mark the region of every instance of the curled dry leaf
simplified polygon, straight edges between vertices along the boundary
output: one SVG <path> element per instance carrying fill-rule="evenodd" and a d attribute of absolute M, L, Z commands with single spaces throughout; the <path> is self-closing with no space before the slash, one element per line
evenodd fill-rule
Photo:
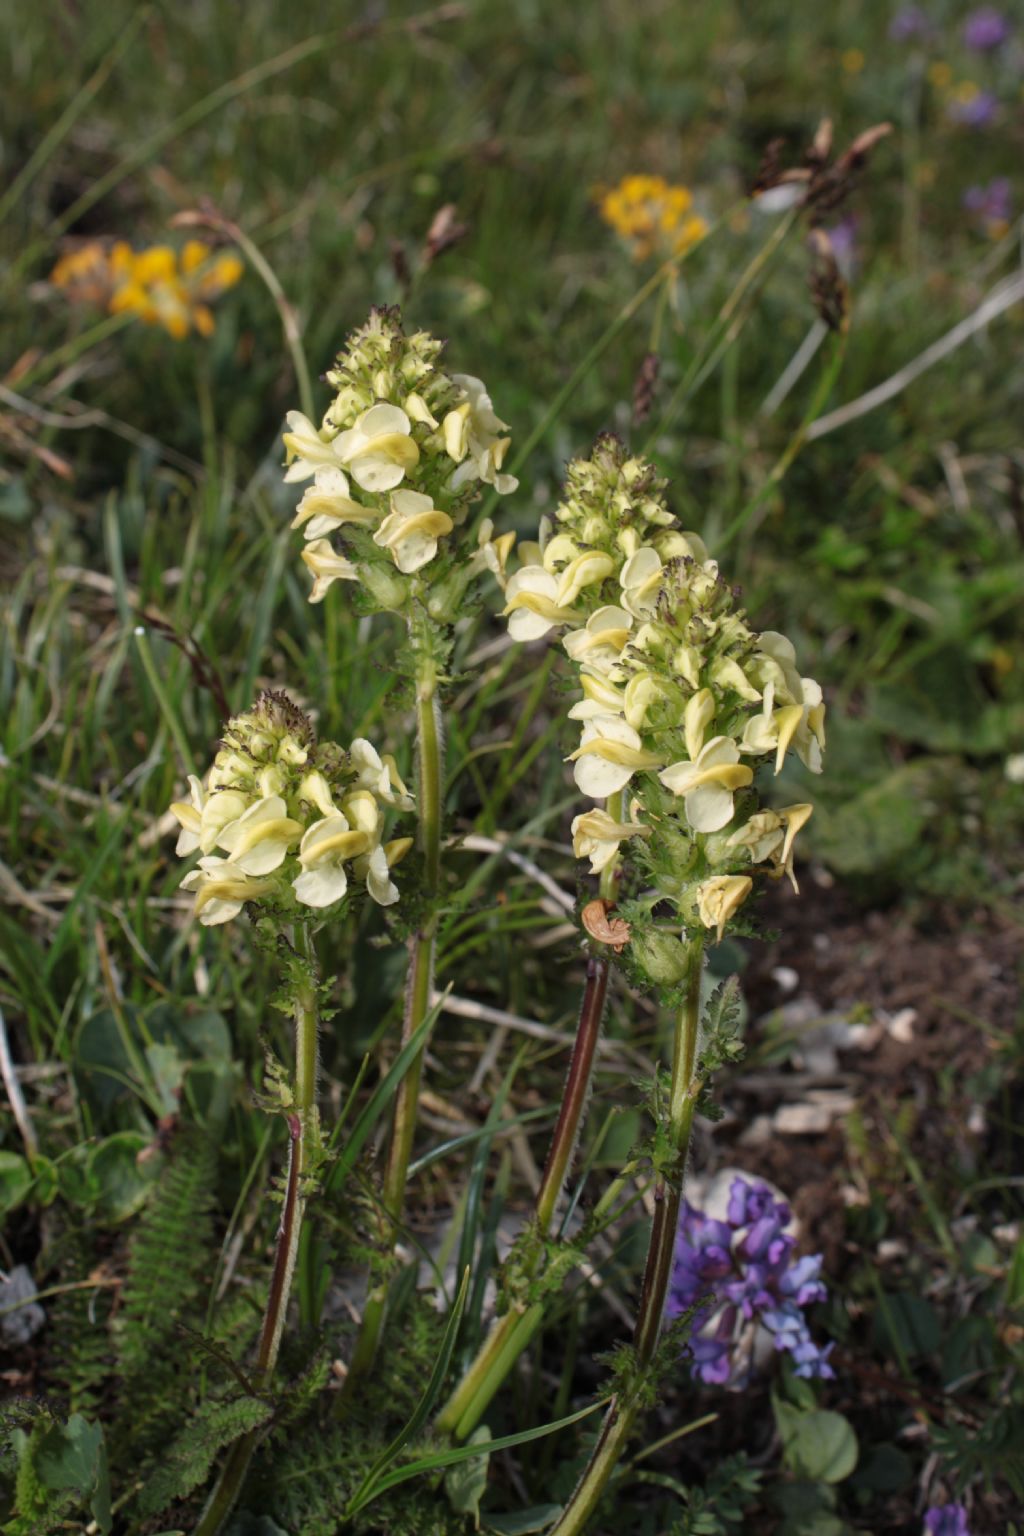
<path fill-rule="evenodd" d="M 595 898 L 584 907 L 581 916 L 584 927 L 591 938 L 610 947 L 618 954 L 622 952 L 630 941 L 630 925 L 622 918 L 608 916 L 612 909 L 612 904 L 601 898 Z"/>

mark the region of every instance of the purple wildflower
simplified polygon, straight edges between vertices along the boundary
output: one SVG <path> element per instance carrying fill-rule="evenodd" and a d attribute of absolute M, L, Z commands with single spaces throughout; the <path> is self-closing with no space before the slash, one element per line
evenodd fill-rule
<path fill-rule="evenodd" d="M 856 214 L 849 214 L 827 230 L 828 237 L 840 272 L 846 277 L 850 276 L 856 268 L 858 259 L 857 246 L 857 237 L 858 219 Z"/>
<path fill-rule="evenodd" d="M 966 19 L 963 30 L 964 43 L 968 48 L 980 52 L 992 51 L 1000 47 L 1009 38 L 1011 27 L 1007 18 L 999 11 L 991 6 L 983 6 L 970 13 Z"/>
<path fill-rule="evenodd" d="M 989 126 L 996 116 L 999 104 L 998 99 L 991 91 L 980 90 L 950 101 L 946 109 L 948 117 L 955 122 L 971 128 L 983 128 Z"/>
<path fill-rule="evenodd" d="M 929 17 L 922 7 L 912 4 L 903 7 L 896 13 L 889 27 L 889 37 L 895 41 L 907 42 L 917 38 L 925 39 L 932 35 L 932 25 Z"/>
<path fill-rule="evenodd" d="M 828 1360 L 832 1345 L 821 1348 L 813 1341 L 802 1309 L 825 1298 L 827 1292 L 820 1278 L 822 1255 L 795 1257 L 795 1238 L 785 1230 L 791 1218 L 790 1207 L 775 1198 L 768 1186 L 736 1178 L 730 1186 L 725 1222 L 715 1219 L 684 1201 L 677 1235 L 673 1270 L 666 1310 L 669 1316 L 680 1316 L 706 1297 L 712 1298 L 695 1313 L 690 1347 L 694 1374 L 705 1383 L 739 1385 L 748 1367 L 736 1362 L 742 1335 L 746 1334 L 751 1354 L 757 1329 L 770 1336 L 776 1350 L 790 1354 L 798 1376 L 830 1378 L 835 1374 Z"/>
<path fill-rule="evenodd" d="M 970 1536 L 965 1507 L 959 1503 L 953 1503 L 942 1506 L 933 1506 L 925 1512 L 925 1536 Z"/>
<path fill-rule="evenodd" d="M 1012 215 L 1011 183 L 1008 177 L 997 177 L 986 185 L 974 185 L 965 192 L 962 205 L 977 219 L 989 236 L 997 238 L 1007 231 Z"/>

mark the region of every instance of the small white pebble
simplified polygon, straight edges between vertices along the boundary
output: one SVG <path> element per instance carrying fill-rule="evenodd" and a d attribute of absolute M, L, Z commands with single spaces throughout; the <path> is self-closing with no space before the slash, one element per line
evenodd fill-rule
<path fill-rule="evenodd" d="M 914 1036 L 914 1027 L 917 1017 L 917 1011 L 912 1008 L 903 1008 L 887 1019 L 887 1027 L 890 1037 L 899 1043 L 910 1043 Z"/>

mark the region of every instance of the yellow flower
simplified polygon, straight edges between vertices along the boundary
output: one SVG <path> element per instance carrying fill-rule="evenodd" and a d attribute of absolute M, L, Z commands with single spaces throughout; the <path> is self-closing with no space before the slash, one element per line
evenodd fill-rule
<path fill-rule="evenodd" d="M 108 305 L 111 313 L 133 313 L 146 324 L 161 325 L 174 339 L 184 339 L 192 329 L 207 337 L 214 330 L 214 317 L 206 301 L 214 299 L 238 281 L 244 269 L 241 260 L 231 252 L 214 257 L 210 248 L 200 241 L 186 242 L 180 258 L 172 246 L 157 245 L 135 253 L 124 241 L 114 246 L 110 258 L 113 292 Z"/>
<path fill-rule="evenodd" d="M 429 496 L 410 490 L 398 490 L 391 493 L 391 511 L 382 521 L 373 538 L 374 543 L 389 550 L 397 568 L 405 574 L 413 573 L 431 561 L 437 553 L 437 538 L 451 532 L 454 525 L 449 515 L 434 506 Z"/>
<path fill-rule="evenodd" d="M 934 88 L 941 91 L 947 89 L 952 80 L 953 73 L 949 64 L 944 61 L 938 60 L 928 65 L 927 76 L 929 81 Z"/>
<path fill-rule="evenodd" d="M 189 774 L 190 802 L 174 802 L 170 808 L 182 828 L 176 847 L 178 856 L 184 856 L 198 849 L 209 855 L 217 845 L 221 830 L 229 823 L 237 820 L 245 811 L 249 803 L 245 795 L 235 790 L 214 791 L 207 795 L 198 777 Z"/>
<path fill-rule="evenodd" d="M 661 557 L 655 549 L 648 546 L 642 546 L 626 560 L 620 572 L 619 579 L 622 590 L 622 606 L 636 618 L 649 618 L 654 614 L 658 594 L 662 584 L 663 567 Z"/>
<path fill-rule="evenodd" d="M 420 457 L 419 447 L 411 436 L 410 417 L 398 407 L 383 403 L 371 407 L 357 418 L 353 426 L 335 439 L 333 445 L 339 462 L 351 471 L 352 476 L 361 488 L 373 492 L 392 490 L 399 485 L 408 469 L 415 467 Z"/>
<path fill-rule="evenodd" d="M 706 743 L 692 761 L 680 761 L 664 769 L 659 775 L 661 782 L 675 794 L 683 797 L 685 814 L 690 826 L 695 832 L 708 833 L 721 830 L 733 817 L 733 792 L 752 783 L 753 771 L 747 766 L 739 763 L 739 749 L 732 737 L 716 736 Z"/>
<path fill-rule="evenodd" d="M 287 430 L 282 438 L 286 451 L 286 465 L 285 482 L 301 481 L 315 476 L 321 468 L 340 468 L 341 456 L 337 445 L 338 439 L 327 439 L 303 413 L 295 410 L 286 413 Z"/>
<path fill-rule="evenodd" d="M 491 485 L 498 494 L 508 494 L 516 490 L 518 485 L 517 478 L 500 472 L 511 441 L 505 434 L 507 425 L 496 416 L 490 396 L 481 380 L 473 376 L 457 374 L 452 376 L 453 382 L 465 391 L 466 398 L 444 418 L 443 428 L 446 450 L 458 465 L 451 482 L 453 490 L 476 478 Z"/>
<path fill-rule="evenodd" d="M 351 561 L 335 552 L 329 540 L 317 539 L 306 545 L 301 554 L 301 558 L 314 577 L 314 584 L 309 597 L 310 602 L 316 604 L 323 600 L 332 583 L 336 580 L 359 580 L 359 571 Z"/>
<path fill-rule="evenodd" d="M 860 73 L 864 68 L 866 61 L 865 53 L 859 48 L 854 47 L 846 50 L 841 54 L 840 61 L 842 69 L 845 73 L 852 76 Z"/>
<path fill-rule="evenodd" d="M 642 260 L 659 249 L 666 254 L 680 255 L 703 239 L 707 232 L 706 220 L 692 212 L 693 198 L 688 188 L 680 185 L 670 185 L 662 176 L 628 175 L 615 187 L 597 191 L 596 200 L 601 216 L 617 233 L 630 243 L 634 260 Z"/>
<path fill-rule="evenodd" d="M 615 858 L 623 839 L 635 837 L 650 837 L 652 828 L 634 821 L 626 823 L 616 821 L 604 810 L 594 809 L 575 817 L 572 823 L 573 849 L 576 858 L 589 858 L 591 873 L 598 874 Z"/>
<path fill-rule="evenodd" d="M 346 523 L 365 524 L 375 522 L 377 515 L 376 509 L 364 506 L 354 501 L 349 494 L 348 479 L 340 468 L 323 465 L 314 472 L 314 484 L 304 492 L 291 525 L 294 529 L 305 524 L 304 535 L 306 539 L 319 539 Z M 288 415 L 298 416 L 299 412 Z"/>
<path fill-rule="evenodd" d="M 253 878 L 233 862 L 211 855 L 201 859 L 197 868 L 189 873 L 181 882 L 181 889 L 196 891 L 195 912 L 204 927 L 222 924 L 237 916 L 246 902 L 257 900 L 274 888 L 274 880 Z"/>
<path fill-rule="evenodd" d="M 246 875 L 265 876 L 277 869 L 286 857 L 291 847 L 303 834 L 303 825 L 288 816 L 285 801 L 278 795 L 272 795 L 256 802 L 237 819 L 223 827 L 217 839 L 218 845 L 231 855 L 231 861 Z"/>
<path fill-rule="evenodd" d="M 563 637 L 563 647 L 574 662 L 584 663 L 596 673 L 606 676 L 612 671 L 629 639 L 633 619 L 624 609 L 614 605 L 605 605 L 595 611 L 587 621 L 585 628 L 571 631 Z"/>
<path fill-rule="evenodd" d="M 699 917 L 705 928 L 717 928 L 717 940 L 721 941 L 726 923 L 747 899 L 753 887 L 752 878 L 745 876 L 715 876 L 701 883 L 697 889 Z"/>
<path fill-rule="evenodd" d="M 593 799 L 603 799 L 625 788 L 636 770 L 661 766 L 663 759 L 643 748 L 639 733 L 623 719 L 613 715 L 597 715 L 584 722 L 581 745 L 567 760 L 575 762 L 574 776 L 578 789 Z"/>
<path fill-rule="evenodd" d="M 109 301 L 114 278 L 109 255 L 100 243 L 93 241 L 68 252 L 58 260 L 50 275 L 49 282 L 54 286 L 65 290 L 71 302 L 106 305 Z"/>
<path fill-rule="evenodd" d="M 557 601 L 559 586 L 558 579 L 541 565 L 526 565 L 509 578 L 505 592 L 507 601 L 501 615 L 509 618 L 509 632 L 513 639 L 524 642 L 540 638 L 552 628 L 575 621 L 580 616 L 575 610 L 562 608 Z"/>
<path fill-rule="evenodd" d="M 368 851 L 371 842 L 370 835 L 364 830 L 353 830 L 343 813 L 336 811 L 312 825 L 303 835 L 299 849 L 301 872 L 292 883 L 296 898 L 302 903 L 313 908 L 327 907 L 342 899 L 346 893 L 348 882 L 344 862 Z"/>

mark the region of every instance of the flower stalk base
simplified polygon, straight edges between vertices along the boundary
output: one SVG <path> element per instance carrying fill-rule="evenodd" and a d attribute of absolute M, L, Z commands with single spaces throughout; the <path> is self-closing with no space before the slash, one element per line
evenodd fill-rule
<path fill-rule="evenodd" d="M 655 1356 L 671 1274 L 674 1244 L 699 1080 L 695 1074 L 700 1018 L 700 985 L 703 963 L 703 938 L 689 940 L 683 1001 L 675 1027 L 668 1119 L 672 1162 L 657 1174 L 654 1191 L 655 1209 L 634 1333 L 634 1347 L 638 1386 L 612 1399 L 592 1458 L 550 1536 L 575 1536 L 584 1530 L 596 1509 L 633 1430 L 644 1401 L 645 1376 Z"/>

